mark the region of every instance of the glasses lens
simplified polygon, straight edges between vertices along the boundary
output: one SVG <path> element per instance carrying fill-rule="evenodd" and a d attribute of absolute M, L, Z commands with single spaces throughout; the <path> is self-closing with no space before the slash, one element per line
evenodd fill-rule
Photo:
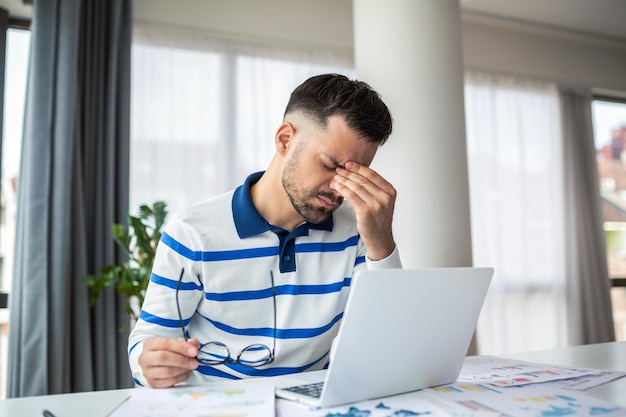
<path fill-rule="evenodd" d="M 243 349 L 239 355 L 238 362 L 242 365 L 251 367 L 255 367 L 264 365 L 273 361 L 273 356 L 270 348 L 265 345 L 259 344 L 253 344 Z"/>
<path fill-rule="evenodd" d="M 197 358 L 200 363 L 210 365 L 214 365 L 224 363 L 230 357 L 230 353 L 227 347 L 223 343 L 219 342 L 211 342 L 201 345 Z"/>

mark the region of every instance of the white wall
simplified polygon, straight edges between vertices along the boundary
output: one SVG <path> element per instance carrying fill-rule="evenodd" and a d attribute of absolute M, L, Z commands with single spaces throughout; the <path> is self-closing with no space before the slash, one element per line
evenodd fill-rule
<path fill-rule="evenodd" d="M 463 36 L 464 62 L 466 69 L 487 70 L 499 73 L 518 75 L 544 80 L 601 89 L 616 90 L 626 92 L 626 42 L 620 43 L 614 40 L 592 37 L 542 28 L 510 23 L 504 24 L 491 20 L 464 15 L 462 32 Z"/>
<path fill-rule="evenodd" d="M 465 68 L 511 74 L 590 87 L 626 92 L 626 44 L 599 38 L 595 39 L 579 35 L 497 21 L 464 13 L 462 21 L 462 32 Z M 314 48 L 330 48 L 352 51 L 353 45 L 352 0 L 346 0 L 166 0 L 134 0 L 135 21 L 147 23 L 165 23 L 177 26 L 202 29 L 222 36 L 264 42 L 305 45 Z"/>
<path fill-rule="evenodd" d="M 134 0 L 134 18 L 136 22 L 153 23 L 166 23 L 181 27 L 200 28 L 222 36 L 238 38 L 261 42 L 276 42 L 282 44 L 296 44 L 322 48 L 333 48 L 352 51 L 353 45 L 352 0 L 174 0 Z"/>

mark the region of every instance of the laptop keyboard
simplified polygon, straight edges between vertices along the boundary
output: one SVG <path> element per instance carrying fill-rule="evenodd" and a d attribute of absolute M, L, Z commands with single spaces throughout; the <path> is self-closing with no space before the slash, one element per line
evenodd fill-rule
<path fill-rule="evenodd" d="M 302 385 L 289 387 L 283 389 L 285 390 L 312 397 L 315 398 L 319 398 L 324 384 L 324 382 L 317 382 L 309 384 Z"/>

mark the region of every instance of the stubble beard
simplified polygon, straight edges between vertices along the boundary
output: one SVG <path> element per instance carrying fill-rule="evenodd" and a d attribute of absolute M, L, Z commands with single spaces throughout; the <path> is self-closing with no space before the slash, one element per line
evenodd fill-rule
<path fill-rule="evenodd" d="M 300 149 L 296 149 L 290 160 L 286 164 L 281 177 L 281 181 L 284 189 L 292 205 L 296 211 L 305 221 L 316 224 L 322 223 L 329 218 L 336 209 L 340 206 L 343 201 L 343 197 L 338 197 L 331 192 L 314 189 L 308 189 L 304 188 L 297 183 L 297 168 Z M 310 201 L 316 201 L 317 197 L 322 197 L 337 204 L 336 208 L 330 209 L 325 207 L 313 205 Z"/>

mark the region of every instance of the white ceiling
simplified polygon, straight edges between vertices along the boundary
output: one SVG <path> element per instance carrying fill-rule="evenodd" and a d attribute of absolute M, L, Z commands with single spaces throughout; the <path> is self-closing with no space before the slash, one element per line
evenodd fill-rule
<path fill-rule="evenodd" d="M 508 20 L 520 23 L 527 23 L 575 32 L 618 39 L 626 42 L 626 0 L 460 0 L 462 10 L 468 14 Z M 24 0 L 0 0 L 0 6 L 10 11 L 11 18 L 30 19 L 32 12 L 32 6 L 24 5 Z"/>
<path fill-rule="evenodd" d="M 460 0 L 462 9 L 470 14 L 475 13 L 512 20 L 522 23 L 530 23 L 578 33 L 615 38 L 626 42 L 626 1 L 622 0 Z"/>

